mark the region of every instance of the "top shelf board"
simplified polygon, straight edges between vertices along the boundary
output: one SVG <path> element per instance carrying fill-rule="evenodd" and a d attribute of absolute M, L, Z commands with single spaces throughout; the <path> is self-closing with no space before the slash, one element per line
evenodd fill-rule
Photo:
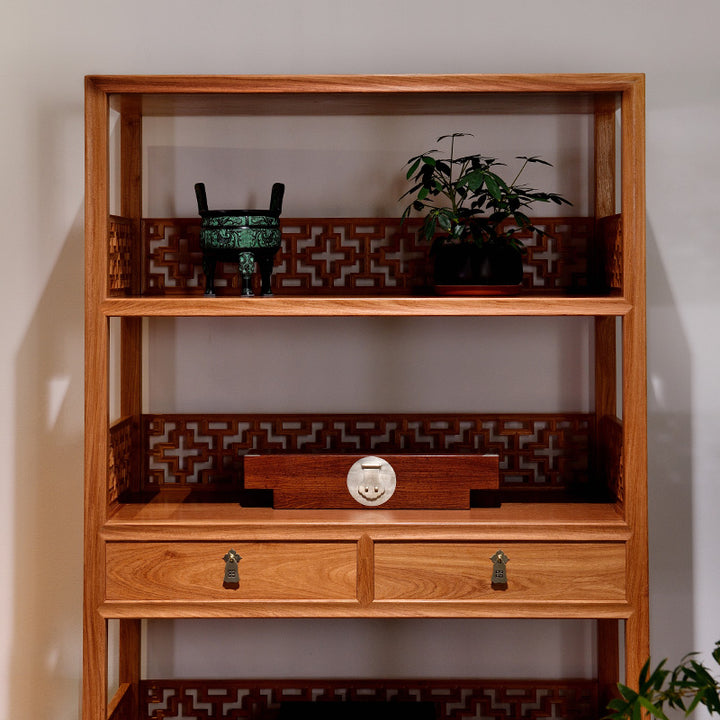
<path fill-rule="evenodd" d="M 621 93 L 640 81 L 643 76 L 632 74 L 568 74 L 564 75 L 473 75 L 263 76 L 88 76 L 87 82 L 111 97 L 111 107 L 120 111 L 125 100 L 141 98 L 141 114 L 149 116 L 242 115 L 363 115 L 461 114 L 502 114 L 509 113 L 542 114 L 593 113 L 597 100 L 608 108 L 608 99 L 618 108 Z"/>

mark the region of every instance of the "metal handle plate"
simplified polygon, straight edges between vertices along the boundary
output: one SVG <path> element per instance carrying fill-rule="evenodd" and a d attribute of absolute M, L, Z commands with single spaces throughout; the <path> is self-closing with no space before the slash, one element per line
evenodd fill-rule
<path fill-rule="evenodd" d="M 352 497 L 361 504 L 367 506 L 378 506 L 388 501 L 396 489 L 396 474 L 391 465 L 384 459 L 373 456 L 368 456 L 359 460 L 352 465 L 347 475 L 347 487 Z"/>
<path fill-rule="evenodd" d="M 238 562 L 243 558 L 233 549 L 231 549 L 224 555 L 223 559 L 225 562 L 225 570 L 223 586 L 226 587 L 236 588 L 239 584 L 239 573 Z"/>
<path fill-rule="evenodd" d="M 491 582 L 491 586 L 493 590 L 507 590 L 508 584 L 506 566 L 509 561 L 509 557 L 500 549 L 489 559 L 493 562 L 493 568 Z"/>

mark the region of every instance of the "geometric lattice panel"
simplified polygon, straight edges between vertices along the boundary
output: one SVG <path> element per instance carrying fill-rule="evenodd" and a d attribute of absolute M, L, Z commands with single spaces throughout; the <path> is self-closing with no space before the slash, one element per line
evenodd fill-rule
<path fill-rule="evenodd" d="M 136 418 L 128 417 L 114 424 L 110 430 L 108 456 L 108 498 L 111 503 L 118 500 L 121 495 L 134 488 L 133 482 L 135 473 L 133 469 L 139 450 L 138 430 Z"/>
<path fill-rule="evenodd" d="M 610 492 L 621 506 L 624 502 L 625 496 L 623 444 L 623 428 L 622 423 L 618 418 L 611 416 L 603 416 L 598 423 L 597 441 L 598 449 L 598 464 L 603 478 Z"/>
<path fill-rule="evenodd" d="M 121 291 L 129 291 L 132 285 L 132 270 L 133 232 L 132 223 L 127 219 L 117 216 L 110 216 L 108 228 L 109 235 L 108 242 L 108 288 L 111 293 L 117 293 Z"/>
<path fill-rule="evenodd" d="M 595 232 L 598 249 L 597 271 L 599 282 L 608 289 L 623 289 L 623 229 L 622 216 L 617 214 L 597 219 Z"/>
<path fill-rule="evenodd" d="M 403 224 L 396 218 L 333 218 L 327 219 L 281 218 L 282 245 L 276 257 L 273 275 L 273 292 L 284 295 L 369 295 L 387 295 L 408 293 L 430 285 L 432 271 L 428 256 L 428 243 L 421 238 L 421 220 L 412 219 Z M 550 291 L 586 288 L 594 224 L 590 218 L 535 218 L 534 223 L 547 234 L 518 233 L 526 246 L 523 284 L 526 288 Z M 142 232 L 146 271 L 142 286 L 144 294 L 181 295 L 202 294 L 204 286 L 199 218 L 179 219 L 143 219 Z M 216 282 L 219 294 L 231 295 L 240 293 L 237 263 L 218 263 Z"/>
<path fill-rule="evenodd" d="M 276 720 L 282 705 L 297 702 L 339 702 L 368 703 L 368 719 L 373 717 L 372 702 L 413 702 L 434 703 L 436 720 L 594 720 L 599 717 L 597 684 L 593 681 L 569 681 L 439 680 L 365 681 L 289 680 L 249 681 L 227 680 L 214 681 L 172 680 L 143 680 L 140 684 L 140 720 Z"/>
<path fill-rule="evenodd" d="M 146 458 L 142 490 L 181 488 L 199 490 L 226 489 L 240 486 L 241 456 L 248 453 L 486 453 L 499 455 L 501 489 L 533 489 L 562 488 L 587 481 L 593 419 L 590 414 L 461 414 L 360 415 L 350 414 L 320 415 L 309 414 L 275 415 L 158 414 L 142 416 L 142 442 Z"/>

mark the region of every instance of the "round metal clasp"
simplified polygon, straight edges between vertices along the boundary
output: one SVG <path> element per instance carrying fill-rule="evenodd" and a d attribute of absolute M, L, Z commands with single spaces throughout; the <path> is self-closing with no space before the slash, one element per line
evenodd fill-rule
<path fill-rule="evenodd" d="M 347 487 L 352 497 L 361 504 L 367 506 L 378 506 L 390 499 L 396 489 L 396 478 L 395 471 L 389 463 L 381 458 L 373 456 L 367 456 L 355 462 L 351 467 L 347 476 Z"/>

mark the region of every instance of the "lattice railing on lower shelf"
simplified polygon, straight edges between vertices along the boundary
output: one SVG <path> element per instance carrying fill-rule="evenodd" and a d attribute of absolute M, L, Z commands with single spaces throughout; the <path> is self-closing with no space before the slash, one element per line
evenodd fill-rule
<path fill-rule="evenodd" d="M 161 490 L 219 492 L 242 488 L 242 455 L 249 453 L 403 453 L 484 453 L 500 455 L 500 490 L 558 490 L 587 484 L 593 449 L 594 416 L 582 413 L 561 414 L 450 414 L 370 415 L 341 414 L 329 415 L 299 414 L 286 415 L 168 414 L 144 415 L 139 422 L 140 443 L 145 460 L 141 479 L 132 486 L 124 456 L 134 448 L 130 420 L 119 421 L 111 430 L 110 492 L 113 498 L 127 491 L 145 492 Z"/>
<path fill-rule="evenodd" d="M 290 703 L 307 702 L 339 702 L 368 703 L 368 718 L 373 717 L 371 705 L 378 702 L 433 703 L 437 720 L 586 720 L 599 717 L 597 682 L 590 680 L 555 681 L 479 680 L 422 680 L 380 681 L 274 680 L 262 681 L 218 680 L 143 680 L 140 685 L 140 720 L 275 720 L 283 707 Z"/>
<path fill-rule="evenodd" d="M 413 219 L 401 225 L 397 218 L 281 218 L 282 246 L 276 257 L 273 281 L 275 293 L 285 295 L 327 294 L 374 295 L 404 294 L 429 285 L 431 280 L 428 243 L 421 239 L 421 220 Z M 592 218 L 535 218 L 534 222 L 546 235 L 517 234 L 526 245 L 524 287 L 549 291 L 587 289 L 594 222 Z M 142 251 L 145 270 L 142 285 L 143 294 L 180 295 L 200 294 L 204 291 L 199 218 L 149 218 L 142 221 Z M 110 220 L 110 267 L 115 269 L 108 285 L 113 294 L 130 292 L 128 248 L 124 233 L 129 223 L 113 215 Z M 217 293 L 229 295 L 240 293 L 236 264 L 219 263 L 216 278 Z"/>

